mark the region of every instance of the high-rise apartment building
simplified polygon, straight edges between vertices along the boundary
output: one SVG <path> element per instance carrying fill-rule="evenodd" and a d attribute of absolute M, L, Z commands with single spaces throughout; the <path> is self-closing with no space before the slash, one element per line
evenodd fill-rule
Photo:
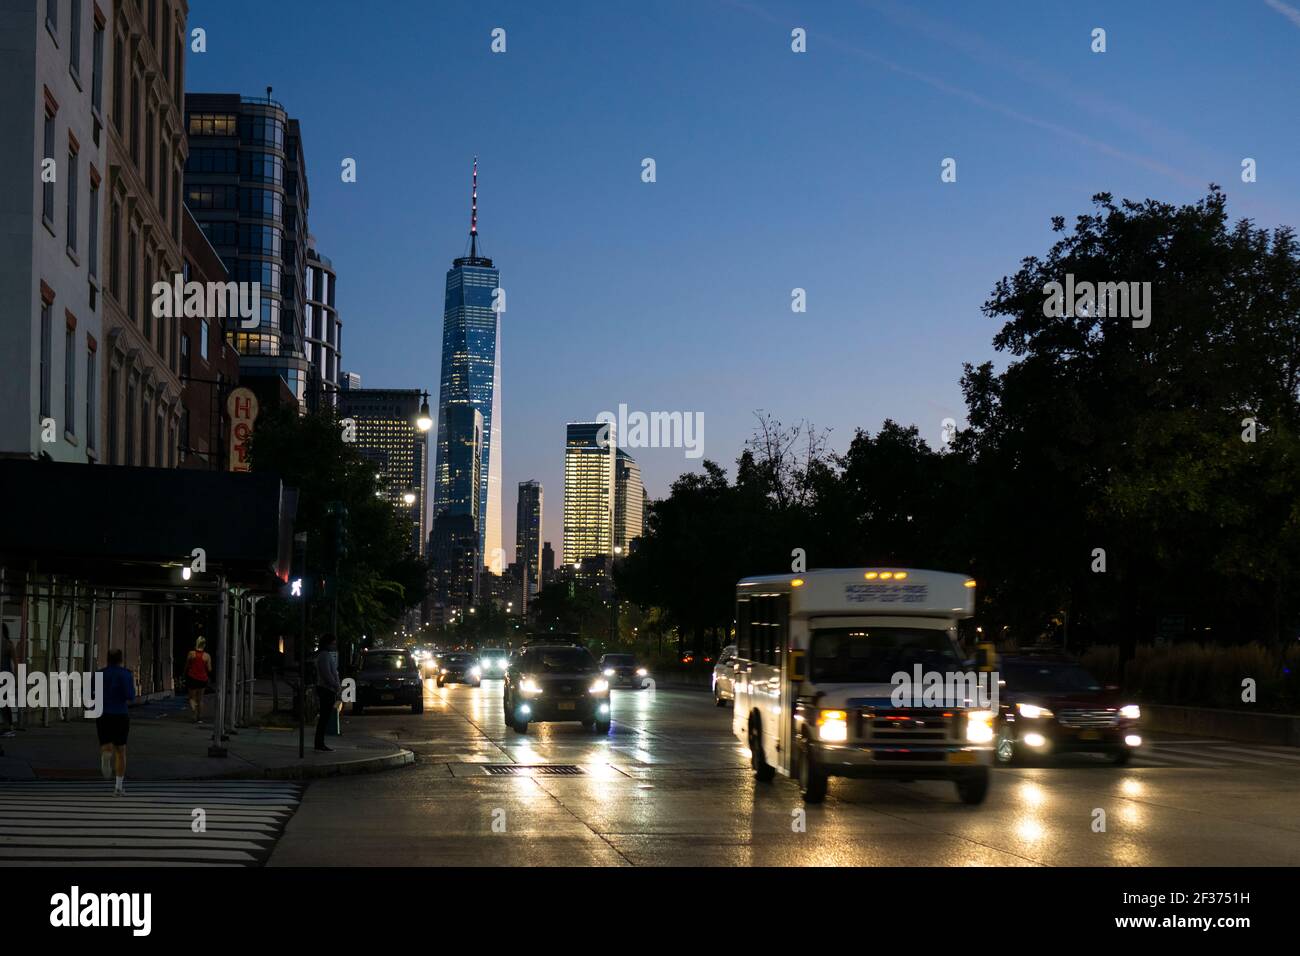
<path fill-rule="evenodd" d="M 355 423 L 356 445 L 363 455 L 378 466 L 384 481 L 384 493 L 397 510 L 408 518 L 411 527 L 410 546 L 412 553 L 423 556 L 427 537 L 427 433 L 418 426 L 423 392 L 412 389 L 350 389 L 339 393 L 339 416 Z"/>
<path fill-rule="evenodd" d="M 515 563 L 519 566 L 525 597 L 535 596 L 540 589 L 541 578 L 543 511 L 543 488 L 537 480 L 519 482 L 516 521 L 516 536 Z"/>
<path fill-rule="evenodd" d="M 306 340 L 306 357 L 309 367 L 309 406 L 316 400 L 326 407 L 334 407 L 341 384 L 342 325 L 335 303 L 336 276 L 331 260 L 317 252 L 314 236 L 309 236 L 306 257 L 304 328 Z"/>
<path fill-rule="evenodd" d="M 594 556 L 612 555 L 614 526 L 616 444 L 613 424 L 605 422 L 567 424 L 564 467 L 563 542 L 563 562 L 568 566 Z"/>
<path fill-rule="evenodd" d="M 620 447 L 616 452 L 615 473 L 615 504 L 613 542 L 617 553 L 626 554 L 630 548 L 631 542 L 642 535 L 644 527 L 644 488 L 638 463 Z"/>
<path fill-rule="evenodd" d="M 446 276 L 434 496 L 434 515 L 448 508 L 453 493 L 450 466 L 451 445 L 468 441 L 468 436 L 454 434 L 448 408 L 459 403 L 470 403 L 481 413 L 483 434 L 479 480 L 480 513 L 478 527 L 480 560 L 496 574 L 503 572 L 505 563 L 501 535 L 500 297 L 499 273 L 491 259 L 479 255 L 477 228 L 477 165 L 474 161 L 469 255 L 455 259 Z M 469 420 L 463 416 L 456 420 L 465 426 Z"/>
<path fill-rule="evenodd" d="M 269 93 L 265 97 L 248 98 L 235 94 L 192 93 L 185 96 L 185 124 L 191 147 L 185 169 L 185 200 L 234 281 L 261 285 L 257 313 L 246 322 L 238 316 L 225 320 L 240 357 L 241 378 L 279 377 L 299 404 L 307 405 L 310 367 L 306 352 L 305 316 L 308 251 L 307 221 L 309 197 L 299 125 Z"/>
<path fill-rule="evenodd" d="M 119 221 L 126 196 L 139 196 L 139 209 L 131 225 L 159 228 L 158 203 L 144 185 L 145 161 L 165 179 L 182 147 L 167 136 L 173 125 L 168 90 L 161 79 L 158 48 L 162 44 L 169 70 L 175 25 L 170 18 L 150 32 L 134 8 L 115 19 L 112 4 L 67 0 L 17 0 L 5 3 L 0 30 L 0 114 L 5 120 L 0 143 L 0 243 L 0 409 L 0 455 L 84 462 L 108 460 L 109 444 L 103 430 L 102 396 L 106 357 L 119 341 L 106 314 L 105 292 L 123 272 L 122 263 L 103 254 L 108 195 L 116 188 Z M 138 331 L 122 340 L 141 352 L 133 366 L 139 398 L 146 382 L 159 390 L 155 403 L 144 410 L 146 424 L 156 406 L 168 421 L 180 391 L 174 377 Z M 133 122 L 141 126 L 134 135 L 138 168 L 110 147 L 110 127 L 126 136 Z M 127 100 L 125 91 L 146 67 L 153 78 L 154 100 Z M 133 282 L 137 316 L 148 295 L 137 275 Z M 153 134 L 147 149 L 141 149 L 142 111 Z M 170 232 L 158 241 L 179 262 Z M 110 291 L 123 296 L 120 278 Z M 177 10 L 184 23 L 184 4 Z"/>

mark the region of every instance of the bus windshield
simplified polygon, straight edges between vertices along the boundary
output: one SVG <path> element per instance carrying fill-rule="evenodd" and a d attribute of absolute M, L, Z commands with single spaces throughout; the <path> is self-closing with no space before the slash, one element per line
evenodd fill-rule
<path fill-rule="evenodd" d="M 962 669 L 963 661 L 945 630 L 898 627 L 837 627 L 816 629 L 812 632 L 810 678 L 815 683 L 890 683 L 895 673 L 902 671 L 911 675 L 915 665 L 920 664 L 923 671 L 954 672 Z"/>

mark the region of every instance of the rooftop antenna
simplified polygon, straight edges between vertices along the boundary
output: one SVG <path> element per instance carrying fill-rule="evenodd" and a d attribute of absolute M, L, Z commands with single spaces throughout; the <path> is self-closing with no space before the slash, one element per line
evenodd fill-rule
<path fill-rule="evenodd" d="M 470 258 L 477 258 L 476 244 L 477 234 L 477 157 L 475 156 L 473 161 L 472 184 L 471 234 L 471 243 Z"/>

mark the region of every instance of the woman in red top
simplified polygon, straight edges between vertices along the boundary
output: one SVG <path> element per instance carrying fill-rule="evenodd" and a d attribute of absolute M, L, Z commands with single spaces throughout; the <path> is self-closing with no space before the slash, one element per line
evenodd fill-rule
<path fill-rule="evenodd" d="M 206 640 L 200 636 L 196 642 L 195 649 L 188 652 L 184 677 L 189 699 L 189 705 L 194 714 L 194 723 L 200 722 L 202 702 L 210 677 L 212 664 L 211 657 L 205 652 Z"/>

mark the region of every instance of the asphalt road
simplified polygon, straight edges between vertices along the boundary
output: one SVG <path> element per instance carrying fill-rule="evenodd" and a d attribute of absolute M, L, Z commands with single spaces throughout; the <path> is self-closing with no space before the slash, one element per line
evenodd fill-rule
<path fill-rule="evenodd" d="M 949 782 L 894 783 L 832 780 L 826 803 L 805 809 L 792 780 L 757 784 L 748 769 L 746 752 L 729 732 L 729 712 L 714 707 L 710 694 L 683 690 L 613 691 L 613 731 L 601 738 L 574 724 L 532 725 L 524 738 L 505 728 L 498 681 L 439 689 L 427 680 L 425 714 L 380 710 L 345 719 L 343 728 L 394 738 L 418 755 L 415 765 L 400 770 L 312 782 L 271 856 L 269 865 L 855 865 L 1026 865 L 1077 866 L 1300 865 L 1300 750 L 1217 741 L 1157 740 L 1126 768 L 1083 755 L 1025 768 L 996 769 L 989 797 L 981 807 L 962 806 Z"/>

